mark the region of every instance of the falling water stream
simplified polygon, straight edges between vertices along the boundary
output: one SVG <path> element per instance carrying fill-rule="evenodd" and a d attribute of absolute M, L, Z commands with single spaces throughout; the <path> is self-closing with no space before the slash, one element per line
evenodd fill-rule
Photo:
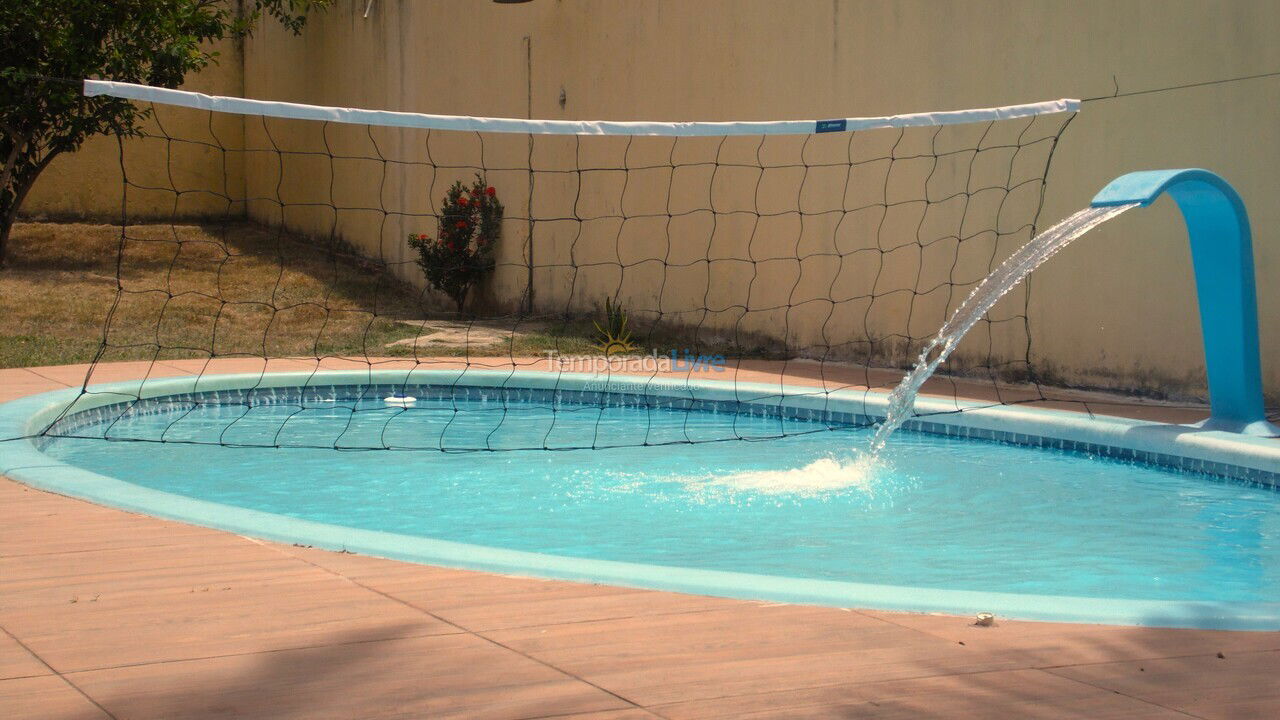
<path fill-rule="evenodd" d="M 1035 237 L 1009 257 L 976 286 L 922 351 L 916 364 L 890 395 L 885 418 L 877 427 L 867 452 L 857 454 L 851 459 L 828 457 L 814 461 L 802 467 L 783 471 L 754 471 L 716 477 L 706 482 L 743 490 L 773 493 L 821 493 L 855 487 L 870 493 L 875 491 L 877 471 L 883 463 L 880 456 L 890 435 L 914 414 L 914 403 L 920 389 L 954 350 L 961 339 L 1000 299 L 1038 267 L 1064 247 L 1093 228 L 1137 205 L 1091 207 L 1077 212 Z"/>
<path fill-rule="evenodd" d="M 1012 255 L 978 284 L 931 341 L 923 349 L 916 364 L 891 393 L 885 419 L 878 427 L 871 443 L 870 453 L 873 457 L 883 449 L 888 439 L 913 413 L 914 402 L 921 387 L 947 359 L 962 338 L 1004 295 L 1057 252 L 1088 231 L 1134 207 L 1137 203 L 1114 206 L 1090 207 L 1077 212 L 1035 237 Z"/>

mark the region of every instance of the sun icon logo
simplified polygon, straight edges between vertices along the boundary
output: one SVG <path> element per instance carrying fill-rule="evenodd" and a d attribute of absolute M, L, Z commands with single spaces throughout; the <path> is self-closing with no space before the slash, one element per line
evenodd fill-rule
<path fill-rule="evenodd" d="M 617 354 L 632 352 L 636 349 L 632 344 L 625 340 L 610 339 L 602 342 L 596 346 L 608 357 Z"/>
<path fill-rule="evenodd" d="M 597 333 L 596 347 L 607 357 L 619 354 L 634 352 L 637 348 L 631 341 L 631 334 L 627 326 L 628 318 L 620 303 L 615 305 L 611 299 L 606 299 L 605 306 L 606 321 L 604 326 L 597 322 L 594 323 Z"/>

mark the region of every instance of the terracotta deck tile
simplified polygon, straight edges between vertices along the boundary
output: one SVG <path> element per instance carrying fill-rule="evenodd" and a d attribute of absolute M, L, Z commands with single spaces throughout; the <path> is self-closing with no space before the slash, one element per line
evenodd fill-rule
<path fill-rule="evenodd" d="M 43 382 L 61 385 L 63 384 L 52 380 L 37 373 L 35 368 L 4 368 L 0 370 L 0 383 L 43 381 Z"/>
<path fill-rule="evenodd" d="M 658 593 L 622 587 L 509 576 L 415 565 L 393 561 L 307 549 L 282 548 L 353 579 L 376 590 L 430 611 L 435 615 L 473 631 L 688 612 L 697 612 L 738 605 L 736 600 L 675 593 Z"/>
<path fill-rule="evenodd" d="M 485 632 L 485 636 L 562 668 L 647 706 L 693 699 L 857 681 L 862 682 L 927 675 L 1015 668 L 1014 664 L 995 655 L 974 651 L 856 613 L 837 609 L 740 603 L 733 609 Z"/>
<path fill-rule="evenodd" d="M 5 369 L 0 371 L 0 403 L 26 396 L 65 388 L 67 385 L 35 374 L 25 369 Z"/>
<path fill-rule="evenodd" d="M 74 365 L 33 367 L 27 369 L 40 376 L 73 387 L 82 386 L 88 376 L 90 384 L 139 379 L 156 373 L 149 373 L 153 364 L 147 361 L 129 361 L 131 362 L 103 363 L 95 366 L 87 363 Z"/>
<path fill-rule="evenodd" d="M 412 369 L 423 365 L 419 362 L 411 359 L 393 358 L 361 358 L 328 357 L 320 359 L 316 364 L 321 370 L 365 370 L 370 368 L 391 370 L 396 369 Z M 458 361 L 454 359 L 449 359 L 443 364 L 450 365 L 458 365 Z"/>
<path fill-rule="evenodd" d="M 1245 632 L 1145 627 L 1122 627 L 1086 624 L 998 621 L 993 627 L 976 627 L 971 618 L 864 610 L 863 613 L 924 632 L 951 642 L 964 642 L 967 647 L 994 652 L 1032 667 L 1045 667 L 1116 660 L 1240 651 L 1280 650 L 1280 632 Z"/>
<path fill-rule="evenodd" d="M 358 581 L 376 577 L 394 578 L 404 576 L 432 579 L 452 577 L 467 571 L 411 563 L 348 552 L 337 552 L 301 545 L 288 545 L 277 543 L 265 543 L 278 552 L 318 566 Z"/>
<path fill-rule="evenodd" d="M 61 678 L 51 675 L 0 681 L 0 716 L 8 720 L 111 720 L 109 716 Z"/>
<path fill-rule="evenodd" d="M 41 368 L 11 368 L 0 370 L 0 379 L 3 385 L 30 383 L 42 383 L 50 389 L 73 386 L 80 386 L 88 370 L 88 365 L 77 366 L 57 366 Z"/>
<path fill-rule="evenodd" d="M 183 374 L 196 375 L 278 372 L 300 372 L 311 371 L 316 368 L 316 362 L 310 359 L 272 358 L 265 360 L 261 358 L 246 358 L 234 357 L 231 358 L 163 360 L 161 364 Z"/>
<path fill-rule="evenodd" d="M 581 622 L 707 612 L 736 605 L 739 601 L 720 598 L 672 593 L 655 594 L 651 591 L 639 590 L 623 593 L 585 593 L 565 588 L 553 593 L 546 593 L 523 600 L 519 594 L 508 595 L 499 602 L 477 600 L 470 603 L 438 608 L 433 612 L 443 618 L 473 631 L 485 631 Z"/>
<path fill-rule="evenodd" d="M 32 489 L 7 479 L 0 480 L 0 506 L 4 506 L 5 522 L 0 523 L 0 557 L 6 558 L 131 547 L 167 546 L 189 542 L 195 538 L 203 538 L 209 549 L 247 542 L 230 534 L 111 509 L 78 500 Z"/>
<path fill-rule="evenodd" d="M 166 720 L 259 717 L 277 720 L 335 718 L 522 718 L 628 708 L 628 703 L 576 679 L 470 635 L 383 640 L 350 630 L 329 635 L 327 644 L 313 648 L 175 663 L 164 663 L 72 674 L 70 678 L 117 717 L 134 719 L 161 718 Z"/>
<path fill-rule="evenodd" d="M 376 574 L 356 576 L 361 584 L 436 613 L 472 609 L 483 612 L 487 609 L 502 615 L 501 605 L 512 602 L 520 604 L 581 598 L 598 598 L 632 594 L 634 591 L 621 587 L 508 576 L 458 570 L 440 569 L 445 571 L 430 574 L 414 573 L 391 575 Z"/>
<path fill-rule="evenodd" d="M 14 581 L 6 584 L 6 593 L 0 599 L 0 614 L 22 612 L 66 603 L 72 605 L 82 602 L 128 602 L 153 600 L 165 595 L 178 596 L 211 588 L 221 589 L 230 585 L 312 580 L 317 577 L 307 568 L 279 560 L 267 559 L 252 561 L 210 561 L 206 564 L 194 562 L 183 566 L 133 570 L 128 559 L 109 558 L 103 561 L 110 570 Z M 174 602 L 183 602 L 185 598 L 173 597 Z M 41 561 L 49 556 L 36 556 Z"/>
<path fill-rule="evenodd" d="M 289 565 L 235 572 L 233 567 L 209 572 L 194 564 L 184 574 L 141 569 L 116 575 L 109 581 L 92 581 L 14 590 L 0 613 L 0 624 L 60 672 L 119 665 L 312 646 L 335 630 L 361 631 L 382 638 L 459 632 L 454 627 L 308 565 L 296 570 Z M 115 563 L 123 570 L 129 567 L 128 560 Z"/>
<path fill-rule="evenodd" d="M 0 557 L 0 573 L 15 589 L 41 582 L 63 582 L 69 579 L 109 578 L 122 573 L 148 575 L 163 571 L 171 571 L 190 574 L 191 570 L 207 573 L 220 566 L 233 566 L 263 562 L 310 572 L 306 564 L 277 557 L 249 540 L 224 533 L 226 540 L 213 540 L 196 547 L 184 547 L 176 553 L 172 546 L 157 546 L 114 548 L 68 553 Z"/>
<path fill-rule="evenodd" d="M 1225 653 L 1222 659 L 1215 654 L 1085 665 L 1053 669 L 1052 673 L 1112 691 L 1162 704 L 1202 718 L 1221 719 L 1280 717 L 1280 651 L 1250 653 Z"/>
<path fill-rule="evenodd" d="M 623 710 L 595 711 L 583 713 L 575 713 L 568 715 L 549 715 L 537 716 L 548 720 L 596 720 L 651 720 L 662 717 L 642 708 L 635 708 Z M 536 717 L 530 720 L 538 720 Z"/>
<path fill-rule="evenodd" d="M 113 522 L 104 520 L 78 519 L 75 526 L 67 522 L 69 518 L 64 513 L 46 512 L 40 514 L 36 519 L 46 523 L 67 523 L 66 532 L 60 527 L 58 533 L 49 533 L 47 525 L 42 532 L 39 526 L 29 525 L 19 528 L 0 528 L 0 543 L 5 545 L 2 557 L 16 557 L 26 555 L 44 555 L 114 548 L 168 546 L 188 543 L 194 540 L 207 539 L 212 547 L 230 541 L 209 539 L 216 531 L 190 526 L 179 526 L 160 521 L 149 524 L 139 516 L 128 516 L 130 522 Z M 0 503 L 14 502 L 0 499 Z M 6 520 L 10 520 L 13 515 L 6 515 Z M 9 484 L 8 479 L 0 484 Z"/>
<path fill-rule="evenodd" d="M 1057 720 L 1063 718 L 1115 719 L 1120 720 L 1187 718 L 1186 714 L 1034 670 L 1018 670 L 932 677 L 861 684 L 849 684 L 774 693 L 733 696 L 656 707 L 655 711 L 672 720 L 697 720 L 728 717 L 756 720 L 768 718 L 874 718 L 880 720 L 916 720 L 920 718 L 958 718 L 979 717 Z"/>
<path fill-rule="evenodd" d="M 0 680 L 51 674 L 50 669 L 46 666 L 14 639 L 0 629 Z"/>
<path fill-rule="evenodd" d="M 505 602 L 512 596 L 536 600 L 540 597 L 557 595 L 574 596 L 614 595 L 635 592 L 623 587 L 504 575 L 404 562 L 351 553 L 338 553 L 317 549 L 276 545 L 282 553 L 319 566 L 365 585 L 432 608 L 447 608 L 479 602 Z"/>

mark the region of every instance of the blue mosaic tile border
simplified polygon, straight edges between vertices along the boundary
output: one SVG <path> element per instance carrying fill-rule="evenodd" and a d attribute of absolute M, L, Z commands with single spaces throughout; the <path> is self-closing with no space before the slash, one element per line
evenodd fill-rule
<path fill-rule="evenodd" d="M 1280 473 L 1237 465 L 1163 453 L 1157 453 L 1121 447 L 1011 432 L 917 420 L 904 422 L 904 427 L 915 431 L 967 439 L 1046 448 L 1117 460 L 1157 466 L 1235 480 L 1270 488 L 1280 488 Z"/>
<path fill-rule="evenodd" d="M 437 400 L 508 404 L 535 405 L 548 408 L 570 405 L 682 410 L 765 418 L 777 418 L 824 423 L 834 427 L 859 427 L 873 424 L 878 418 L 862 414 L 835 410 L 792 407 L 782 404 L 781 399 L 754 402 L 685 398 L 669 395 L 554 389 L 509 388 L 463 385 L 425 385 L 377 384 L 373 385 L 323 385 L 304 388 L 258 388 L 173 394 L 160 398 L 119 402 L 71 414 L 59 420 L 46 431 L 46 435 L 70 435 L 91 426 L 114 421 L 120 418 L 189 411 L 201 405 L 225 406 L 238 408 L 263 406 L 332 407 L 336 404 L 380 403 L 384 397 L 410 395 L 422 400 Z"/>
<path fill-rule="evenodd" d="M 374 403 L 393 395 L 411 395 L 421 400 L 449 400 L 473 402 L 539 404 L 545 407 L 572 405 L 682 410 L 764 418 L 778 418 L 826 424 L 830 430 L 863 427 L 879 422 L 878 416 L 821 408 L 806 408 L 784 405 L 782 396 L 753 402 L 699 399 L 669 395 L 566 389 L 546 389 L 496 386 L 399 384 L 325 385 L 302 387 L 257 388 L 181 393 L 154 399 L 119 402 L 72 414 L 58 420 L 43 435 L 51 437 L 79 435 L 84 429 L 128 417 L 190 411 L 201 405 L 221 405 L 230 407 L 291 405 L 302 409 L 310 407 L 333 407 L 335 403 Z M 950 437 L 1047 448 L 1151 465 L 1243 481 L 1273 488 L 1280 487 L 1280 473 L 1201 459 L 1007 431 L 992 430 L 916 418 L 905 423 L 904 429 Z"/>

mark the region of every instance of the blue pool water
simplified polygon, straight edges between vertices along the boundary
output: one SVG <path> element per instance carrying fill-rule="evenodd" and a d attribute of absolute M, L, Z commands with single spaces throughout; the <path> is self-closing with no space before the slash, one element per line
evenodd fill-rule
<path fill-rule="evenodd" d="M 1280 596 L 1280 492 L 1182 472 L 1057 451 L 901 431 L 874 465 L 857 458 L 871 431 L 775 418 L 648 408 L 534 404 L 446 399 L 422 401 L 408 411 L 364 400 L 356 413 L 345 407 L 258 406 L 183 406 L 78 429 L 76 435 L 199 441 L 156 444 L 50 437 L 45 452 L 69 464 L 169 493 L 325 523 L 557 555 L 796 577 L 932 588 L 1117 598 L 1270 602 Z M 628 448 L 442 453 L 438 448 L 503 448 L 625 444 Z M 742 438 L 751 440 L 636 447 L 637 437 L 651 442 Z M 438 449 L 338 453 L 330 448 L 384 446 Z M 315 448 L 225 447 L 217 441 L 255 445 L 319 445 Z M 787 472 L 826 459 L 814 472 Z"/>

